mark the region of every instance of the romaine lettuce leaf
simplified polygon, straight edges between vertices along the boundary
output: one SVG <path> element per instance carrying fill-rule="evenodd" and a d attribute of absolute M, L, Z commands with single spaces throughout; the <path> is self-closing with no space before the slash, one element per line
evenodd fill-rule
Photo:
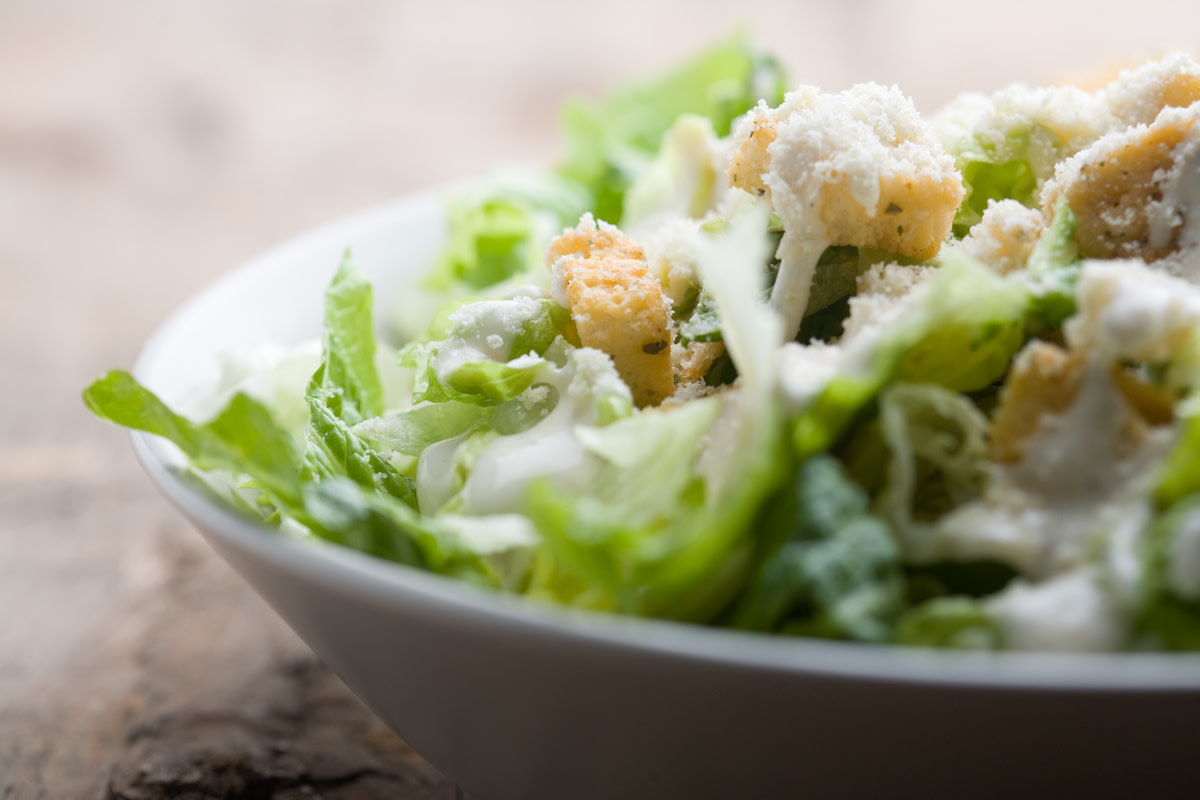
<path fill-rule="evenodd" d="M 1053 220 L 1035 246 L 1028 260 L 1026 271 L 1033 284 L 1033 295 L 1029 312 L 1031 333 L 1043 337 L 1051 335 L 1060 329 L 1065 319 L 1076 312 L 1075 285 L 1079 276 L 1081 259 L 1076 238 L 1077 219 L 1063 196 L 1056 203 Z"/>
<path fill-rule="evenodd" d="M 336 414 L 350 426 L 369 417 L 379 416 L 383 411 L 384 395 L 375 362 L 376 342 L 373 315 L 373 292 L 369 282 L 355 266 L 347 253 L 326 291 L 325 300 L 323 347 L 324 359 L 321 387 L 327 394 L 335 395 Z"/>
<path fill-rule="evenodd" d="M 308 519 L 312 521 L 314 533 L 324 539 L 356 550 L 411 566 L 426 569 L 481 585 L 495 587 L 501 584 L 501 576 L 476 553 L 462 543 L 459 536 L 435 519 L 423 517 L 413 508 L 389 495 L 373 491 L 361 483 L 339 477 L 331 477 L 318 482 L 305 484 L 303 502 Z"/>
<path fill-rule="evenodd" d="M 276 424 L 269 410 L 259 402 L 244 394 L 236 394 L 216 417 L 207 423 L 195 423 L 173 412 L 152 392 L 144 387 L 129 373 L 115 369 L 88 387 L 83 395 L 86 406 L 98 416 L 125 427 L 154 434 L 167 439 L 179 447 L 197 470 L 224 470 L 252 478 L 275 503 L 292 506 L 299 502 L 298 474 L 300 467 L 299 444 L 281 427 Z"/>
<path fill-rule="evenodd" d="M 1155 501 L 1160 509 L 1169 509 L 1186 498 L 1200 493 L 1200 415 L 1194 414 L 1181 419 L 1177 424 L 1179 428 L 1178 437 L 1161 468 L 1156 480 Z"/>
<path fill-rule="evenodd" d="M 1046 153 L 1060 153 L 1062 141 L 1046 127 L 1035 124 L 1015 126 L 1005 132 L 989 131 L 970 134 L 959 141 L 952 154 L 962 175 L 966 194 L 954 220 L 954 234 L 960 237 L 965 236 L 971 227 L 980 221 L 989 202 L 993 200 L 1012 199 L 1030 207 L 1034 205 L 1040 181 L 1050 177 L 1056 158 L 1047 158 Z"/>
<path fill-rule="evenodd" d="M 852 368 L 844 370 L 829 382 L 808 407 L 793 419 L 793 444 L 799 458 L 826 451 L 841 439 L 862 411 L 888 382 L 932 383 L 960 393 L 984 388 L 1005 375 L 1013 356 L 1025 341 L 1025 319 L 1030 300 L 1029 290 L 1016 281 L 1000 277 L 967 257 L 956 255 L 943 257 L 938 272 L 901 318 L 890 325 L 887 339 L 870 342 L 870 348 L 850 344 L 861 348 Z"/>
<path fill-rule="evenodd" d="M 1141 645 L 1158 649 L 1200 651 L 1200 570 L 1196 567 L 1200 559 L 1200 494 L 1193 494 L 1177 502 L 1151 524 L 1143 543 L 1143 575 L 1141 604 L 1134 627 Z"/>
<path fill-rule="evenodd" d="M 752 50 L 740 35 L 698 56 L 657 79 L 621 90 L 599 105 L 576 101 L 567 104 L 563 118 L 567 150 L 558 170 L 587 188 L 593 197 L 592 211 L 597 218 L 616 224 L 622 223 L 625 195 L 630 185 L 650 164 L 664 135 L 682 114 L 695 114 L 709 119 L 717 136 L 728 135 L 732 121 L 764 98 L 772 107 L 781 103 L 786 86 L 778 63 Z"/>
<path fill-rule="evenodd" d="M 996 650 L 1002 646 L 1002 631 L 999 624 L 981 603 L 972 598 L 960 596 L 935 598 L 905 612 L 897 624 L 894 641 L 901 645 L 969 650 Z"/>
<path fill-rule="evenodd" d="M 883 485 L 875 497 L 875 508 L 891 524 L 905 548 L 918 546 L 916 541 L 927 535 L 929 523 L 960 505 L 980 496 L 990 474 L 987 444 L 988 420 L 966 397 L 933 384 L 922 385 L 898 383 L 890 386 L 880 394 L 878 430 L 887 453 Z"/>
<path fill-rule="evenodd" d="M 423 286 L 431 291 L 461 295 L 486 289 L 526 273 L 538 273 L 550 238 L 567 226 L 572 225 L 590 208 L 591 198 L 586 189 L 575 181 L 552 171 L 505 171 L 494 174 L 470 191 L 447 203 L 447 243 L 430 273 L 424 279 Z"/>
<path fill-rule="evenodd" d="M 692 114 L 685 114 L 667 131 L 657 154 L 649 166 L 634 180 L 627 193 L 621 225 L 634 234 L 665 218 L 679 217 L 700 219 L 713 203 L 717 175 L 715 163 L 719 145 L 710 119 Z"/>
<path fill-rule="evenodd" d="M 803 462 L 793 474 L 790 483 L 766 505 L 756 526 L 761 530 L 756 566 L 732 616 L 732 625 L 743 629 L 767 631 L 780 629 L 808 635 L 869 641 L 887 641 L 904 602 L 904 585 L 898 548 L 885 522 L 869 513 L 867 495 L 849 479 L 835 459 L 820 454 Z"/>

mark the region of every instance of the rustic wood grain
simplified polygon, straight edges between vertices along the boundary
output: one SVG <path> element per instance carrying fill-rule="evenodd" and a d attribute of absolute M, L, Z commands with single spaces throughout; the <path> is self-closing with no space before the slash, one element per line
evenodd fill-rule
<path fill-rule="evenodd" d="M 987 24 L 990 36 L 950 37 L 972 21 L 961 3 L 825 3 L 607 2 L 602 7 L 530 1 L 473 5 L 332 0 L 178 3 L 120 0 L 107 3 L 0 1 L 0 800 L 55 798 L 455 798 L 462 792 L 379 723 L 160 498 L 135 463 L 125 434 L 90 419 L 78 398 L 83 385 L 112 366 L 130 366 L 144 337 L 185 297 L 249 255 L 318 222 L 415 189 L 477 174 L 498 161 L 530 163 L 554 158 L 554 110 L 568 92 L 592 93 L 663 64 L 743 23 L 787 61 L 795 78 L 837 89 L 856 79 L 896 80 L 927 110 L 967 84 L 989 89 L 1013 78 L 1031 80 L 1086 63 L 1175 43 L 1189 12 L 1179 4 L 1142 2 L 1137 17 L 1099 28 L 1070 9 L 1054 12 L 1020 0 Z M 1175 8 L 1171 25 L 1154 10 Z"/>

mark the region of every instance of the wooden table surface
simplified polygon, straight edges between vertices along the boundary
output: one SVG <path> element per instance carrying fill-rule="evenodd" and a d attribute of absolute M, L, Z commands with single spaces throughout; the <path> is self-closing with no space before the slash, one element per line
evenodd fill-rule
<path fill-rule="evenodd" d="M 1034 81 L 1113 58 L 1194 42 L 1178 38 L 1200 15 L 1190 3 L 1140 2 L 1136 18 L 1094 2 L 1059 6 L 1015 0 L 989 18 L 955 3 L 648 2 L 612 0 L 597 6 L 529 1 L 472 4 L 258 0 L 179 3 L 0 0 L 0 610 L 0 798 L 311 797 L 454 798 L 459 790 L 384 728 L 208 548 L 140 473 L 125 433 L 89 418 L 78 397 L 83 385 L 112 366 L 130 366 L 147 334 L 185 297 L 253 253 L 324 220 L 416 189 L 477 174 L 497 162 L 537 163 L 555 156 L 555 108 L 568 93 L 597 94 L 624 79 L 653 70 L 742 24 L 786 62 L 794 79 L 836 89 L 866 78 L 897 83 L 930 111 L 962 87 L 995 88 L 1013 79 Z"/>

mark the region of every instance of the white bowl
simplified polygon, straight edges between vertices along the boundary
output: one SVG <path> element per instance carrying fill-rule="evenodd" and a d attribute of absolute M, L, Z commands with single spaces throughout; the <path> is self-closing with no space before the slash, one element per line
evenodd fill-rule
<path fill-rule="evenodd" d="M 134 433 L 135 449 L 151 477 L 225 558 L 370 708 L 421 754 L 481 800 L 822 797 L 1148 797 L 1200 791 L 1200 658 L 1174 655 L 1067 656 L 946 653 L 772 637 L 542 607 L 325 544 L 289 539 L 212 501 L 178 471 L 179 452 L 157 437 Z M 428 268 L 445 233 L 439 196 L 429 193 L 337 222 L 275 249 L 225 277 L 178 310 L 147 344 L 135 372 L 170 403 L 215 374 L 217 352 L 258 340 L 294 344 L 319 334 L 323 291 L 347 246 L 373 281 L 384 307 Z"/>

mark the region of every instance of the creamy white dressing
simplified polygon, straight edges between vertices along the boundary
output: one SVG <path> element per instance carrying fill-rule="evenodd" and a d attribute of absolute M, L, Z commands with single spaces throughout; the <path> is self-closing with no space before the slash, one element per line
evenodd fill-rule
<path fill-rule="evenodd" d="M 456 466 L 456 455 L 459 446 L 469 437 L 468 433 L 427 446 L 422 452 L 419 458 L 416 479 L 418 506 L 423 514 L 433 514 L 442 508 L 459 490 Z"/>
<path fill-rule="evenodd" d="M 453 327 L 453 334 L 439 346 L 432 365 L 440 382 L 448 384 L 452 375 L 464 364 L 479 361 L 507 362 L 512 356 L 526 355 L 510 353 L 514 342 L 526 326 L 542 312 L 542 305 L 537 299 L 527 296 L 517 296 L 510 299 L 482 301 L 462 306 L 449 316 Z"/>
<path fill-rule="evenodd" d="M 1095 570 L 1084 568 L 1067 573 L 1035 586 L 1019 580 L 987 601 L 986 607 L 1002 628 L 1004 647 L 1011 650 L 1076 652 L 1103 652 L 1119 648 L 1125 636 L 1125 625 L 1119 608 L 1110 595 L 1101 577 Z"/>
<path fill-rule="evenodd" d="M 1152 206 L 1149 215 L 1149 243 L 1154 247 L 1161 248 L 1167 246 L 1178 229 L 1179 255 L 1168 262 L 1177 262 L 1181 273 L 1193 282 L 1200 282 L 1200 220 L 1200 138 L 1192 134 L 1176 151 L 1174 168 L 1162 180 L 1162 200 Z"/>
<path fill-rule="evenodd" d="M 559 400 L 548 416 L 521 433 L 496 437 L 482 449 L 459 492 L 442 477 L 438 490 L 443 505 L 457 494 L 458 509 L 465 514 L 517 513 L 522 510 L 529 485 L 537 479 L 547 479 L 564 490 L 578 492 L 585 488 L 598 467 L 598 461 L 582 444 L 577 433 L 578 428 L 595 424 L 598 404 L 614 396 L 631 408 L 632 398 L 607 355 L 591 348 L 578 348 L 570 352 L 563 368 L 544 361 L 535 378 L 535 387 L 543 383 L 558 390 Z M 427 469 L 445 469 L 445 453 L 435 453 Z M 418 486 L 422 480 L 421 469 L 427 467 L 423 453 L 418 476 Z M 459 442 L 450 449 L 456 450 Z"/>
<path fill-rule="evenodd" d="M 813 279 L 820 256 L 831 243 L 818 217 L 805 226 L 796 225 L 794 220 L 785 220 L 785 231 L 776 254 L 780 263 L 770 298 L 770 305 L 779 315 L 782 322 L 782 334 L 784 343 L 794 339 L 799 329 L 807 307 Z M 807 226 L 811 232 L 798 234 L 789 232 L 803 229 Z M 819 225 L 821 232 L 816 232 Z"/>
<path fill-rule="evenodd" d="M 496 438 L 480 456 L 461 491 L 462 511 L 467 514 L 517 513 L 523 509 L 526 491 L 535 478 L 548 478 L 561 487 L 578 489 L 586 486 L 589 473 L 595 466 L 575 435 L 567 414 L 552 414 L 525 433 Z"/>
<path fill-rule="evenodd" d="M 1129 360 L 1154 363 L 1169 361 L 1183 339 L 1200 324 L 1200 288 L 1184 280 L 1151 268 L 1139 260 L 1115 260 L 1111 261 L 1088 261 L 1083 264 L 1077 288 L 1080 311 L 1063 328 L 1072 348 L 1087 348 L 1110 360 Z"/>

